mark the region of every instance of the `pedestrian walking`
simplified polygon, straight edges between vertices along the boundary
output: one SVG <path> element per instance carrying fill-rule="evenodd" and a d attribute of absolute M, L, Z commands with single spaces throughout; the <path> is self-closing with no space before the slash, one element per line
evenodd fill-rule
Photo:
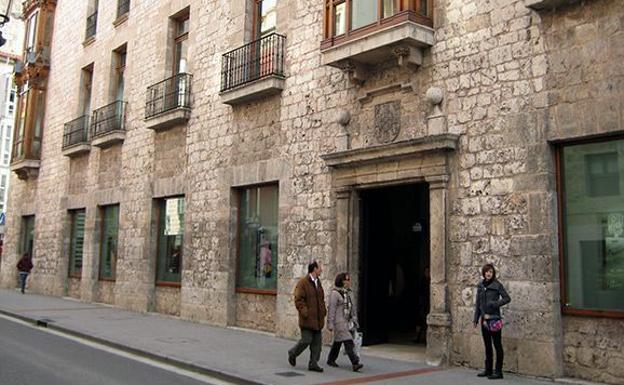
<path fill-rule="evenodd" d="M 324 298 L 324 292 L 319 278 L 322 272 L 322 267 L 317 261 L 313 261 L 308 266 L 308 274 L 300 279 L 297 284 L 294 291 L 294 299 L 298 314 L 299 325 L 301 332 L 301 338 L 294 347 L 288 351 L 288 361 L 292 366 L 296 366 L 296 359 L 309 345 L 310 351 L 308 370 L 318 372 L 323 372 L 323 368 L 319 366 L 318 362 L 320 358 L 322 345 L 322 330 L 324 326 L 325 318 L 327 311 Z"/>
<path fill-rule="evenodd" d="M 33 267 L 31 257 L 29 253 L 24 253 L 21 259 L 17 262 L 17 267 L 19 274 L 21 293 L 23 294 L 25 293 L 26 281 L 29 274 Z"/>
<path fill-rule="evenodd" d="M 473 322 L 475 328 L 480 324 L 485 348 L 485 369 L 476 375 L 480 377 L 486 377 L 489 379 L 503 379 L 502 371 L 504 355 L 502 343 L 502 332 L 503 322 L 500 311 L 501 307 L 509 303 L 511 300 L 504 287 L 496 278 L 496 272 L 494 266 L 488 263 L 483 266 L 481 270 L 483 280 L 478 283 L 474 316 Z M 496 365 L 493 372 L 493 353 L 492 344 L 496 352 Z"/>
<path fill-rule="evenodd" d="M 346 352 L 351 362 L 353 371 L 358 371 L 364 366 L 360 362 L 359 356 L 355 353 L 354 346 L 354 337 L 358 327 L 356 307 L 352 299 L 350 286 L 351 282 L 349 274 L 344 272 L 337 275 L 335 279 L 335 286 L 330 295 L 327 324 L 329 330 L 333 332 L 333 343 L 328 356 L 327 365 L 334 367 L 338 367 L 336 360 L 339 354 L 342 344 L 344 344 Z"/>

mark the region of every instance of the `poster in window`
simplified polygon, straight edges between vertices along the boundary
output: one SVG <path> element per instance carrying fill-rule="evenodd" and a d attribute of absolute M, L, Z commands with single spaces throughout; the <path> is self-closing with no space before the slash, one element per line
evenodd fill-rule
<path fill-rule="evenodd" d="M 603 289 L 608 290 L 624 290 L 624 214 L 618 213 L 613 213 L 608 215 L 607 222 L 607 231 L 608 235 L 605 239 L 606 250 L 604 264 L 603 263 L 604 273 Z"/>

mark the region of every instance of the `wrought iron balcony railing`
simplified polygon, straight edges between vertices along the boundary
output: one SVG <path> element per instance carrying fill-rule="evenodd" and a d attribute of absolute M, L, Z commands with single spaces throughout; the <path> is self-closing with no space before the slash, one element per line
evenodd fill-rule
<path fill-rule="evenodd" d="M 117 12 L 117 16 L 118 18 L 128 13 L 129 12 L 130 4 L 130 0 L 118 0 Z"/>
<path fill-rule="evenodd" d="M 89 141 L 89 134 L 88 129 L 89 117 L 88 115 L 84 115 L 80 117 L 69 122 L 65 123 L 64 127 L 63 146 L 63 150 L 69 147 L 77 144 L 86 143 Z"/>
<path fill-rule="evenodd" d="M 179 108 L 190 108 L 191 85 L 192 75 L 185 73 L 180 73 L 148 87 L 147 92 L 146 108 L 145 117 L 150 118 L 164 112 Z"/>
<path fill-rule="evenodd" d="M 85 39 L 87 39 L 93 36 L 95 36 L 97 27 L 97 11 L 91 15 L 87 17 L 86 24 L 86 28 Z"/>
<path fill-rule="evenodd" d="M 259 79 L 273 75 L 274 76 L 284 77 L 285 36 L 274 33 L 265 37 L 242 46 L 223 55 L 222 66 L 222 75 L 221 92 L 223 92 Z"/>
<path fill-rule="evenodd" d="M 116 101 L 110 104 L 93 111 L 91 127 L 91 137 L 94 138 L 112 132 L 125 130 L 124 123 L 126 102 L 120 101 Z"/>

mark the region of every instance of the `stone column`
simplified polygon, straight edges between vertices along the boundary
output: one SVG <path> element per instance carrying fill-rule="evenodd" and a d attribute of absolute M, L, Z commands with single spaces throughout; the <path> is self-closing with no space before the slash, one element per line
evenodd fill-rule
<path fill-rule="evenodd" d="M 450 350 L 451 326 L 451 317 L 449 311 L 446 269 L 447 262 L 446 258 L 447 201 L 447 193 L 448 175 L 442 175 L 425 178 L 429 185 L 429 200 L 430 210 L 429 214 L 430 228 L 430 311 L 427 317 L 427 363 L 433 365 L 442 365 L 448 362 Z"/>
<path fill-rule="evenodd" d="M 335 264 L 334 268 L 336 272 L 347 271 L 349 256 L 349 248 L 350 242 L 349 231 L 350 209 L 350 203 L 351 191 L 347 188 L 336 190 L 336 241 Z"/>

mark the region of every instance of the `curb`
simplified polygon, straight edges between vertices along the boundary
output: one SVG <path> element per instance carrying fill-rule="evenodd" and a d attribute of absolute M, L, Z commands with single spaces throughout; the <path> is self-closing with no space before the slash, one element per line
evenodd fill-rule
<path fill-rule="evenodd" d="M 119 350 L 183 369 L 187 370 L 223 381 L 229 382 L 238 385 L 267 385 L 267 384 L 251 380 L 226 372 L 199 366 L 195 364 L 165 356 L 160 355 L 111 341 L 98 337 L 73 330 L 60 326 L 52 324 L 46 319 L 38 319 L 25 316 L 0 309 L 0 314 L 26 322 L 41 328 L 45 328 L 87 340 Z"/>

